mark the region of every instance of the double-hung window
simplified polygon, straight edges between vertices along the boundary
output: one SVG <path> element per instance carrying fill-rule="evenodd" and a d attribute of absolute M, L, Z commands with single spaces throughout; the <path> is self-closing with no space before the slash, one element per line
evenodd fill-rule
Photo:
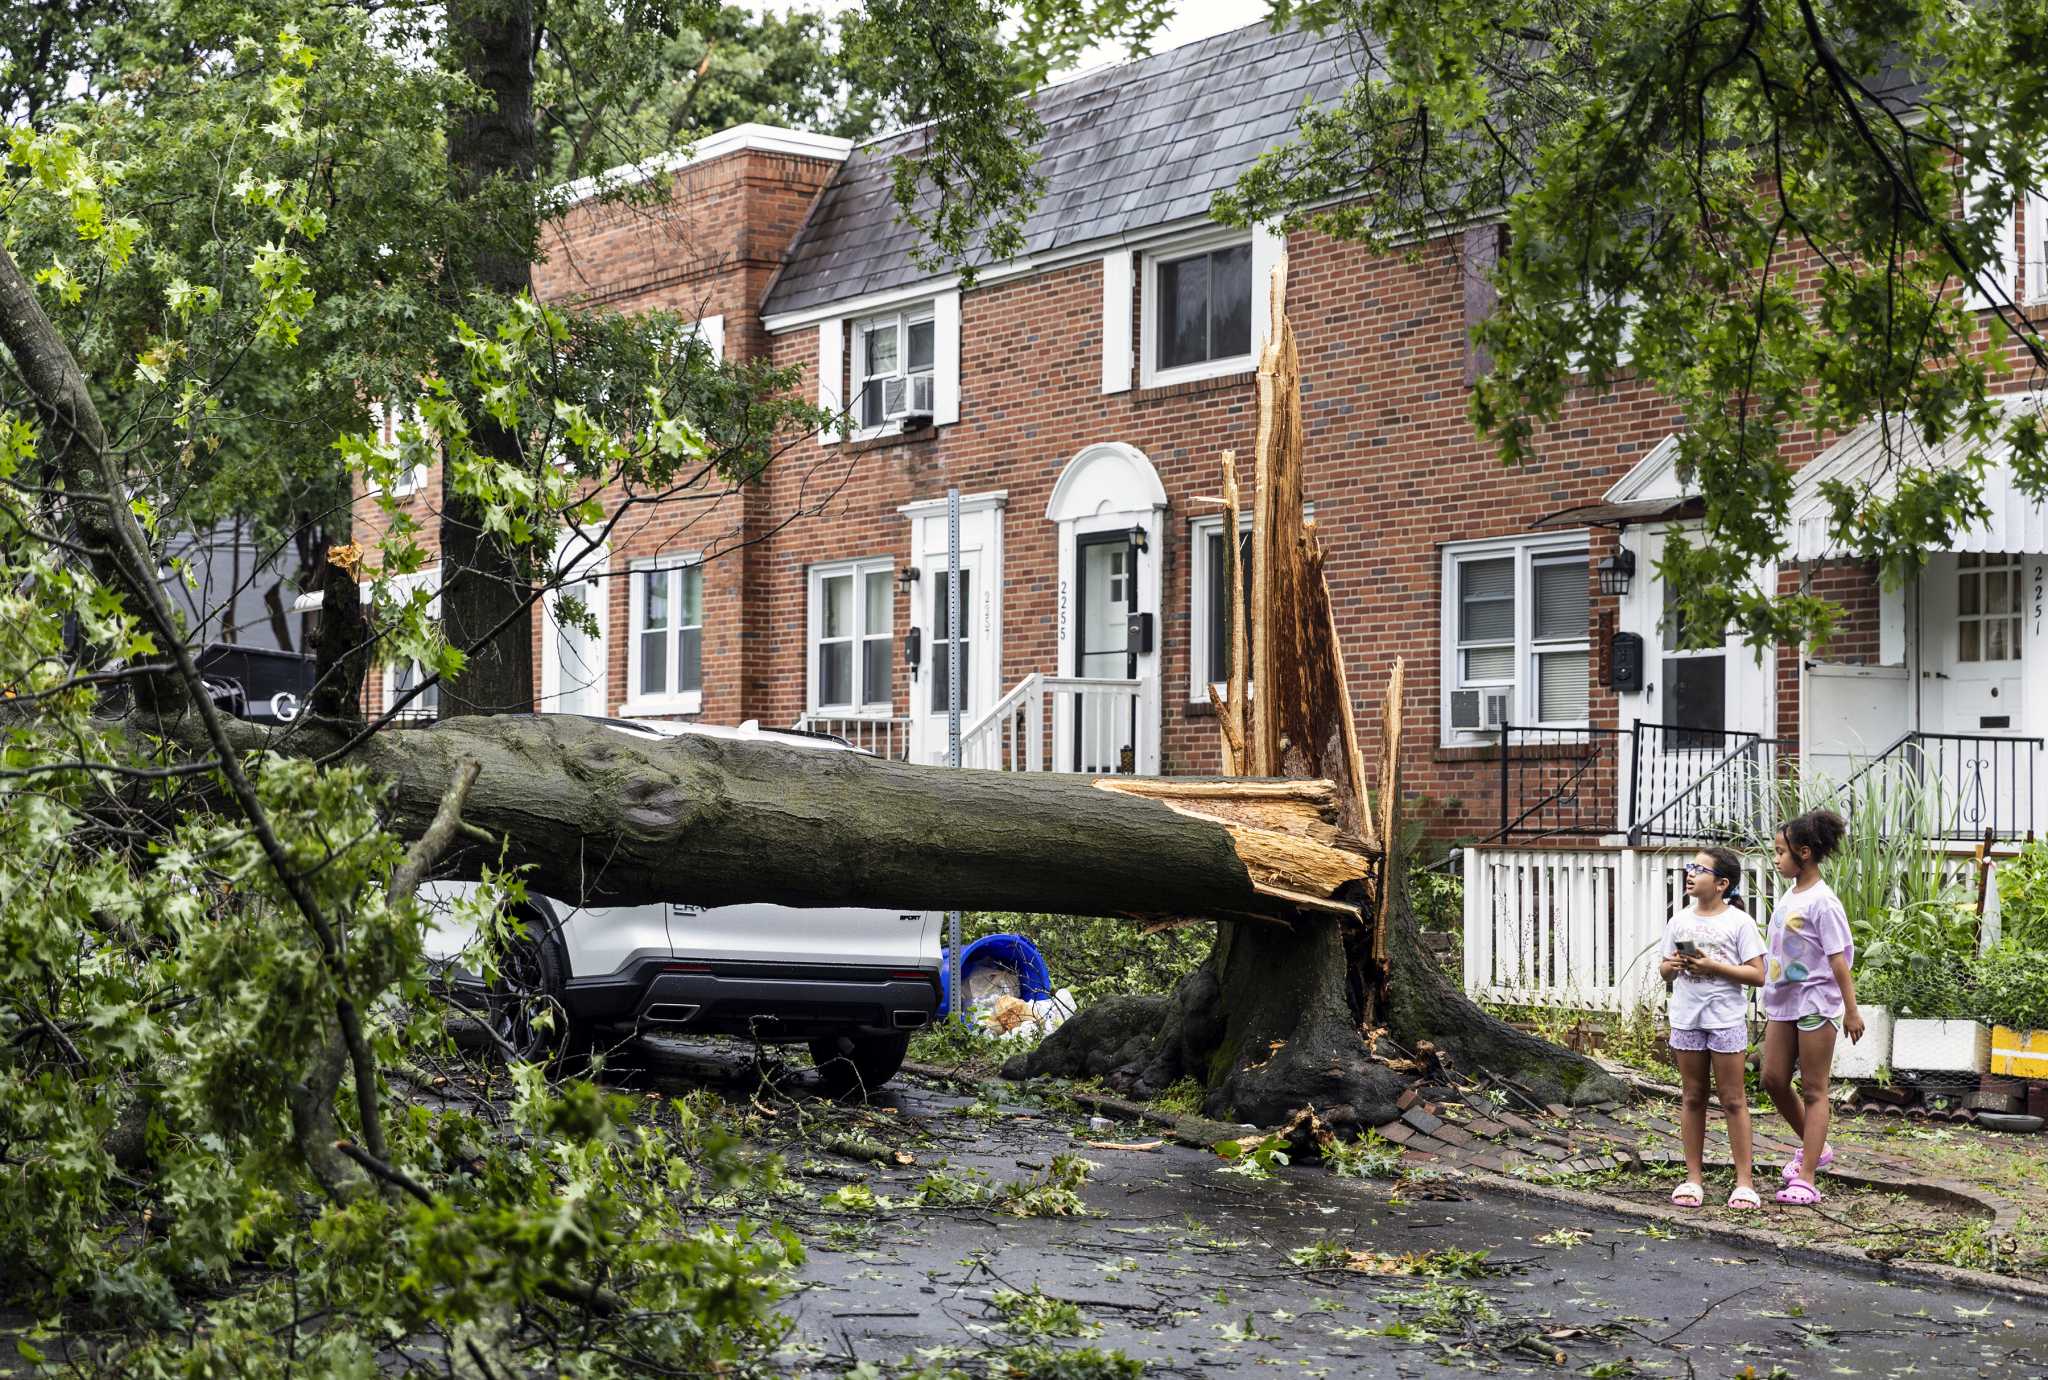
<path fill-rule="evenodd" d="M 934 387 L 936 328 L 933 303 L 863 320 L 856 324 L 854 370 L 861 428 L 875 428 L 912 415 L 933 416 L 935 405 Z"/>
<path fill-rule="evenodd" d="M 388 591 L 395 602 L 409 606 L 423 589 L 430 594 L 424 615 L 432 623 L 440 619 L 439 591 L 440 569 L 437 565 L 413 574 L 393 577 Z M 407 658 L 393 658 L 385 661 L 383 674 L 384 708 L 388 711 L 427 679 L 427 674 L 418 661 Z M 397 722 L 430 722 L 438 717 L 439 681 L 427 684 L 395 714 Z"/>
<path fill-rule="evenodd" d="M 632 562 L 630 590 L 631 639 L 629 643 L 628 700 L 620 712 L 626 715 L 696 712 L 701 706 L 702 604 L 702 567 L 696 556 L 646 559 Z"/>
<path fill-rule="evenodd" d="M 809 577 L 809 708 L 815 714 L 887 716 L 892 706 L 892 628 L 894 595 L 892 562 L 884 558 L 812 567 Z"/>
<path fill-rule="evenodd" d="M 1589 721 L 1590 663 L 1588 552 L 1578 542 L 1536 541 L 1463 545 L 1445 550 L 1443 630 L 1444 742 L 1477 741 L 1507 726 L 1584 727 Z"/>
<path fill-rule="evenodd" d="M 417 423 L 417 415 L 388 402 L 379 402 L 372 405 L 371 418 L 381 444 L 386 447 L 404 447 L 405 441 L 402 431 L 408 422 Z M 416 460 L 398 471 L 390 490 L 391 496 L 401 498 L 413 496 L 426 485 L 429 466 L 422 460 Z"/>
<path fill-rule="evenodd" d="M 1253 305 L 1252 243 L 1247 239 L 1188 252 L 1169 250 L 1147 255 L 1142 320 L 1144 381 L 1148 386 L 1226 374 L 1252 368 Z"/>
<path fill-rule="evenodd" d="M 1190 702 L 1209 704 L 1208 686 L 1214 685 L 1226 699 L 1232 656 L 1229 595 L 1224 576 L 1224 524 L 1220 515 L 1195 519 L 1190 525 Z M 1251 562 L 1252 514 L 1240 513 L 1237 568 L 1241 600 L 1249 609 L 1252 581 Z M 1254 650 L 1255 631 L 1247 620 L 1247 656 Z M 1304 507 L 1304 518 L 1313 520 L 1314 504 Z"/>
<path fill-rule="evenodd" d="M 1225 532 L 1221 517 L 1201 518 L 1191 524 L 1190 623 L 1191 670 L 1189 699 L 1194 703 L 1208 704 L 1211 684 L 1227 695 L 1232 650 L 1229 592 L 1225 578 Z M 1241 598 L 1248 609 L 1251 586 L 1251 526 L 1249 514 L 1240 518 L 1237 570 Z M 1247 622 L 1247 651 L 1253 633 Z"/>

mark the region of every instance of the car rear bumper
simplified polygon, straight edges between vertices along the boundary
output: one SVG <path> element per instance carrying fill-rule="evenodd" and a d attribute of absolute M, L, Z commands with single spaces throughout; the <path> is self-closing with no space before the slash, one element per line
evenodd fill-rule
<path fill-rule="evenodd" d="M 565 1001 L 573 1017 L 596 1025 L 633 1027 L 648 1030 L 744 1035 L 770 1041 L 807 1039 L 819 1035 L 883 1034 L 921 1029 L 930 1023 L 938 1005 L 937 973 L 864 969 L 822 970 L 816 965 L 714 965 L 650 962 L 609 977 L 571 980 L 566 986 Z"/>

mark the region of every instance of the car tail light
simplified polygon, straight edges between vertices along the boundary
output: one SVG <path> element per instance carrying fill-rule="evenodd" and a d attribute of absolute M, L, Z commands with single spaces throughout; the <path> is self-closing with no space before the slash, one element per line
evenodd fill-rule
<path fill-rule="evenodd" d="M 664 966 L 663 971 L 669 973 L 696 974 L 709 975 L 713 970 L 709 964 L 691 964 L 671 963 Z"/>

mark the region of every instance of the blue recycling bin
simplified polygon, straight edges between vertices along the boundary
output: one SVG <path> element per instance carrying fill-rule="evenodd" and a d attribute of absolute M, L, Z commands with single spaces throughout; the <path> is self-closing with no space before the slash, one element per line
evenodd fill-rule
<path fill-rule="evenodd" d="M 963 946 L 961 968 L 963 985 L 979 968 L 992 965 L 1010 969 L 1018 974 L 1020 998 L 1027 1001 L 1048 999 L 1052 994 L 1051 978 L 1043 956 L 1031 940 L 1021 934 L 999 933 L 977 939 Z M 943 1020 L 951 1013 L 950 968 L 946 949 L 941 948 L 941 996 L 938 1017 Z"/>

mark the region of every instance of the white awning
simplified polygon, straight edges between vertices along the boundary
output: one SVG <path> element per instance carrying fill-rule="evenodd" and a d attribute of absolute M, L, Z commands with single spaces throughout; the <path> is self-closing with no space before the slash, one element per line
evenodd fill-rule
<path fill-rule="evenodd" d="M 1966 439 L 1956 438 L 1928 449 L 1904 418 L 1892 418 L 1888 428 L 1875 419 L 1854 430 L 1797 472 L 1790 514 L 1790 560 L 1799 562 L 1846 558 L 1852 554 L 1829 538 L 1830 507 L 1822 491 L 1823 483 L 1837 479 L 1875 497 L 1890 497 L 1902 471 L 1919 468 L 1937 469 L 1962 465 L 1972 449 Z M 2013 481 L 2008 445 L 1995 439 L 1988 449 L 1990 464 L 1984 476 L 1983 496 L 1990 512 L 1987 519 L 1953 535 L 1947 549 L 1967 553 L 2048 553 L 2048 507 L 2024 495 Z M 2015 394 L 1999 403 L 2008 416 L 2020 410 L 2048 407 L 2048 393 Z"/>

